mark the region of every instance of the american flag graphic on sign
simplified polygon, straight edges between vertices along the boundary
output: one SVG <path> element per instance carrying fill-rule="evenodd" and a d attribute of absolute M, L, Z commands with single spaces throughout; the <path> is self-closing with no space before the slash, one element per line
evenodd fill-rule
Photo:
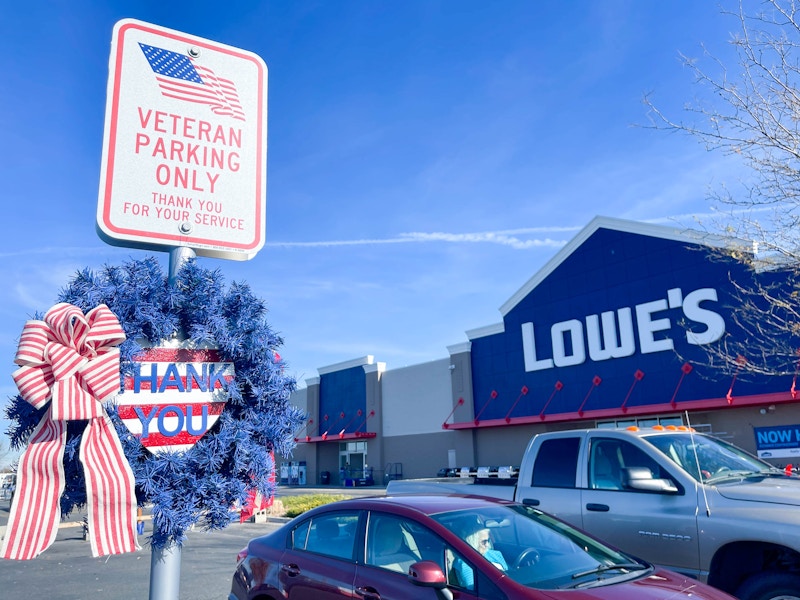
<path fill-rule="evenodd" d="M 216 75 L 212 69 L 199 64 L 190 57 L 171 51 L 145 44 L 139 44 L 155 76 L 163 96 L 184 101 L 208 105 L 215 114 L 225 116 L 244 121 L 245 117 L 234 82 Z"/>
<path fill-rule="evenodd" d="M 164 347 L 153 347 L 145 350 L 134 358 L 133 373 L 125 374 L 124 391 L 117 396 L 118 414 L 129 430 L 153 453 L 188 450 L 216 423 L 229 397 L 228 388 L 234 381 L 234 363 L 222 361 L 216 349 L 195 349 Z"/>

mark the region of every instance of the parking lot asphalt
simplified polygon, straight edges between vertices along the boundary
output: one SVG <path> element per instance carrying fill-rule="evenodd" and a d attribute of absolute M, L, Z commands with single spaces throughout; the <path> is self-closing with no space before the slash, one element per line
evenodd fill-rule
<path fill-rule="evenodd" d="M 66 526 L 60 528 L 55 542 L 36 559 L 24 561 L 0 560 L 0 598 L 7 600 L 46 598 L 50 600 L 147 600 L 150 596 L 150 577 L 153 554 L 146 541 L 151 531 L 147 520 L 145 531 L 139 538 L 140 550 L 125 554 L 92 558 L 90 544 L 84 540 L 80 526 Z M 236 563 L 236 555 L 251 539 L 273 531 L 279 527 L 279 523 L 236 523 L 220 531 L 190 531 L 180 551 L 179 600 L 223 600 L 227 597 Z"/>
<path fill-rule="evenodd" d="M 45 597 L 49 600 L 84 600 L 92 597 L 107 600 L 148 600 L 149 594 L 150 570 L 152 555 L 147 539 L 151 532 L 151 523 L 145 514 L 145 532 L 138 537 L 142 549 L 134 553 L 96 558 L 92 557 L 89 543 L 83 539 L 82 521 L 83 513 L 75 512 L 62 522 L 55 542 L 42 555 L 31 561 L 0 560 L 0 599 L 9 600 Z M 267 522 L 234 522 L 223 530 L 210 532 L 197 530 L 189 531 L 181 552 L 181 563 L 179 600 L 219 600 L 227 598 L 238 552 L 253 538 L 277 529 L 287 519 L 272 519 Z M 385 494 L 384 487 L 281 486 L 276 490 L 276 498 L 308 494 L 328 494 L 355 497 Z M 0 528 L 4 529 L 9 516 L 10 500 L 0 500 Z"/>
<path fill-rule="evenodd" d="M 364 486 L 358 487 L 346 486 L 297 486 L 279 485 L 276 493 L 276 497 L 307 494 L 323 494 L 344 495 L 354 497 L 363 497 L 379 495 L 384 495 L 386 491 L 386 486 Z"/>

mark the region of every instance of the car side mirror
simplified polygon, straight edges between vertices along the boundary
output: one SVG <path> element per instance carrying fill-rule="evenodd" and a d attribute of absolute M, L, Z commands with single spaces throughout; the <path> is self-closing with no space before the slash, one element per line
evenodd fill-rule
<path fill-rule="evenodd" d="M 414 563 L 410 566 L 408 572 L 408 578 L 413 584 L 424 587 L 431 587 L 435 589 L 441 589 L 446 587 L 447 583 L 446 577 L 442 569 L 435 561 L 425 560 Z"/>
<path fill-rule="evenodd" d="M 652 472 L 647 467 L 628 467 L 623 469 L 624 487 L 631 489 L 650 492 L 669 493 L 678 493 L 679 491 L 672 481 L 668 479 L 659 479 L 653 478 Z"/>
<path fill-rule="evenodd" d="M 447 586 L 447 580 L 445 574 L 440 566 L 434 561 L 425 560 L 414 563 L 410 566 L 408 572 L 408 578 L 411 583 L 418 586 L 434 588 L 437 598 L 444 600 L 453 600 L 453 594 Z"/>

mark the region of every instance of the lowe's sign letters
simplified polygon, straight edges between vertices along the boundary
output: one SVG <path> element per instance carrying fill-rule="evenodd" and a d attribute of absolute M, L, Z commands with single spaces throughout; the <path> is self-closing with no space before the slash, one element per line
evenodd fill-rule
<path fill-rule="evenodd" d="M 534 325 L 531 321 L 521 325 L 526 372 L 559 367 L 566 367 L 584 363 L 588 353 L 590 360 L 595 362 L 631 356 L 638 350 L 643 354 L 675 350 L 673 340 L 669 335 L 675 323 L 666 315 L 669 309 L 682 309 L 679 318 L 702 326 L 700 331 L 681 331 L 689 344 L 700 345 L 711 343 L 720 339 L 725 332 L 725 321 L 717 311 L 701 306 L 701 301 L 717 302 L 717 291 L 713 288 L 703 288 L 692 291 L 684 297 L 681 288 L 674 288 L 667 291 L 667 297 L 646 302 L 637 305 L 585 316 L 583 320 L 573 319 L 557 322 L 550 327 L 551 358 L 537 358 Z M 633 319 L 634 312 L 636 316 L 636 328 Z"/>

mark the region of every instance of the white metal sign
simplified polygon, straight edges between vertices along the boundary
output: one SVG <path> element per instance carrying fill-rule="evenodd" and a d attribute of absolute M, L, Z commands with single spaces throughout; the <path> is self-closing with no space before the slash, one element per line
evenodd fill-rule
<path fill-rule="evenodd" d="M 110 244 L 141 248 L 190 247 L 202 256 L 242 260 L 252 258 L 264 245 L 266 197 L 267 106 L 267 66 L 256 54 L 128 18 L 115 24 L 110 55 L 105 130 L 97 218 L 98 233 Z"/>

